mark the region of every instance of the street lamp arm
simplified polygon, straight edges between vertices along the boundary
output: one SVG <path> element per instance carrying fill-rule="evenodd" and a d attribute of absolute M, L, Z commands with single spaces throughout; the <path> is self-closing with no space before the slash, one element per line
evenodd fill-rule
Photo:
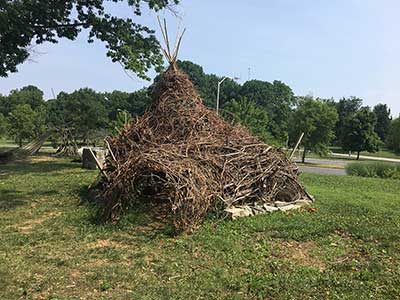
<path fill-rule="evenodd" d="M 218 84 L 220 85 L 227 79 L 231 79 L 231 77 L 224 77 L 221 81 L 220 80 Z"/>

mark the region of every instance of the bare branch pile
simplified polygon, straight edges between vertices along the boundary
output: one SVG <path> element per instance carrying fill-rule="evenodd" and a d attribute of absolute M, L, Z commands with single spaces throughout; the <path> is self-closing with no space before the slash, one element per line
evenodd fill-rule
<path fill-rule="evenodd" d="M 106 140 L 111 154 L 107 157 L 105 172 L 108 176 L 103 176 L 99 184 L 100 190 L 99 197 L 104 204 L 102 216 L 106 220 L 115 221 L 123 210 L 136 201 L 143 201 L 143 196 L 149 196 L 153 199 L 162 199 L 170 203 L 175 227 L 179 230 L 192 229 L 199 225 L 207 213 L 216 207 L 221 200 L 226 208 L 234 206 L 272 204 L 277 201 L 288 202 L 299 200 L 312 200 L 299 182 L 297 167 L 287 159 L 284 153 L 263 143 L 241 126 L 227 123 L 214 112 L 205 106 L 188 77 L 173 64 L 162 76 L 154 90 L 152 107 L 142 116 L 126 126 L 120 135 Z"/>
<path fill-rule="evenodd" d="M 153 89 L 153 103 L 150 109 L 141 117 L 128 124 L 118 136 L 104 140 L 110 153 L 106 159 L 106 166 L 97 185 L 98 198 L 103 205 L 102 216 L 105 221 L 116 221 L 123 210 L 140 201 L 148 201 L 169 203 L 175 227 L 178 231 L 192 229 L 199 225 L 209 211 L 217 209 L 229 212 L 235 210 L 244 211 L 246 215 L 256 214 L 263 206 L 266 212 L 274 208 L 298 201 L 309 202 L 313 200 L 298 181 L 298 168 L 286 158 L 284 153 L 260 141 L 241 126 L 228 123 L 204 105 L 188 76 L 178 69 L 176 61 L 183 33 L 177 36 L 173 53 L 171 50 L 165 21 L 163 26 L 159 20 L 166 47 L 163 51 L 170 65 Z"/>

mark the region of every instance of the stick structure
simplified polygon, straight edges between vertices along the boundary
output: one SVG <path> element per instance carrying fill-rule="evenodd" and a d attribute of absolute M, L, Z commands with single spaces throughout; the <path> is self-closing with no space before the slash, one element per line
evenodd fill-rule
<path fill-rule="evenodd" d="M 281 201 L 290 202 L 304 199 L 312 201 L 312 197 L 306 192 L 298 179 L 298 168 L 286 157 L 285 153 L 266 144 L 250 134 L 248 130 L 240 125 L 227 122 L 213 111 L 205 106 L 187 75 L 181 72 L 176 65 L 176 61 L 183 34 L 178 35 L 175 48 L 171 50 L 165 22 L 158 19 L 166 46 L 163 51 L 170 65 L 152 90 L 153 104 L 145 114 L 126 125 L 119 135 L 107 140 L 110 154 L 106 159 L 105 172 L 107 176 L 102 175 L 95 188 L 102 206 L 102 216 L 104 221 L 116 221 L 126 208 L 141 202 L 152 202 L 159 206 L 167 205 L 177 231 L 195 229 L 210 211 L 220 211 L 235 205 L 259 206 Z"/>

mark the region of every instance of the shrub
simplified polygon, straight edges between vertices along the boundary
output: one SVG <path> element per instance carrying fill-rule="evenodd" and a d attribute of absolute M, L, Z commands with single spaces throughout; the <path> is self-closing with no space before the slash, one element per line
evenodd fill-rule
<path fill-rule="evenodd" d="M 372 177 L 388 178 L 395 179 L 400 179 L 400 164 L 391 163 L 385 162 L 355 162 L 347 165 L 346 168 L 346 173 L 353 176 Z"/>

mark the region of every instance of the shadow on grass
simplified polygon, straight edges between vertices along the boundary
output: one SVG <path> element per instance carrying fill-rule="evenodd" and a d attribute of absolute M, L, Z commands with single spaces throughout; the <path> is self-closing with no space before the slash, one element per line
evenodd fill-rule
<path fill-rule="evenodd" d="M 175 229 L 172 222 L 172 214 L 170 213 L 169 204 L 165 203 L 136 202 L 125 212 L 121 212 L 120 219 L 114 223 L 103 221 L 102 214 L 104 208 L 103 204 L 96 198 L 96 193 L 87 186 L 83 186 L 78 189 L 77 192 L 80 198 L 80 205 L 89 207 L 94 212 L 88 218 L 89 223 L 99 226 L 103 226 L 112 231 L 114 230 L 118 231 L 122 229 L 127 230 L 133 230 L 135 235 L 139 236 L 145 240 L 157 240 L 167 237 L 173 237 L 178 234 Z"/>
<path fill-rule="evenodd" d="M 26 204 L 26 195 L 21 192 L 13 190 L 1 190 L 0 205 L 0 210 L 7 210 L 12 209 L 18 206 L 20 206 Z"/>
<path fill-rule="evenodd" d="M 5 210 L 10 210 L 28 203 L 28 201 L 32 201 L 32 198 L 39 198 L 43 196 L 50 196 L 58 194 L 58 191 L 54 190 L 49 190 L 30 192 L 21 191 L 17 190 L 12 190 L 4 189 L 0 191 L 1 195 L 0 200 L 0 211 Z"/>
<path fill-rule="evenodd" d="M 46 173 L 60 171 L 66 169 L 70 169 L 79 168 L 81 164 L 77 163 L 52 161 L 26 162 L 28 161 L 18 161 L 12 163 L 6 164 L 1 166 L 0 178 L 5 178 L 11 175 L 21 175 L 33 173 L 44 173 L 43 175 L 48 176 Z"/>

